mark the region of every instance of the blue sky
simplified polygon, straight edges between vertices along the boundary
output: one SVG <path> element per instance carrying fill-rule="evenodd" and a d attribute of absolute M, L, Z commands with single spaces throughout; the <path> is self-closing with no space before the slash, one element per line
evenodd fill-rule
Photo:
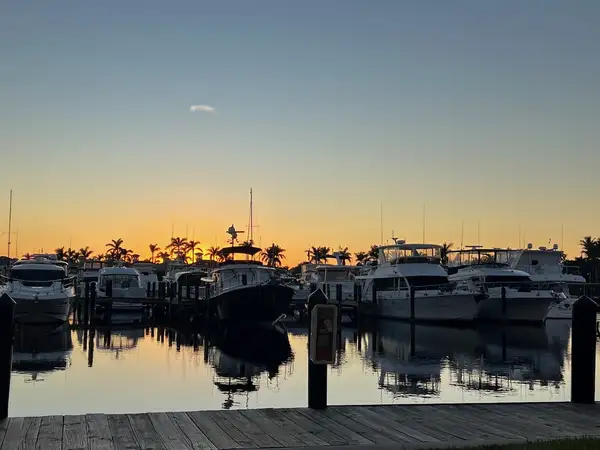
<path fill-rule="evenodd" d="M 170 232 L 171 222 L 203 221 L 200 213 L 180 213 L 183 203 L 219 216 L 208 228 L 246 219 L 247 188 L 254 187 L 264 232 L 283 242 L 286 230 L 306 233 L 306 240 L 338 238 L 340 226 L 348 234 L 340 244 L 361 246 L 379 235 L 379 200 L 386 205 L 386 226 L 420 238 L 422 204 L 426 204 L 433 238 L 455 240 L 461 221 L 484 221 L 489 239 L 507 240 L 502 230 L 520 224 L 541 238 L 565 225 L 573 240 L 597 230 L 598 213 L 581 208 L 597 199 L 600 101 L 600 3 L 593 1 L 343 1 L 117 1 L 85 2 L 55 1 L 5 1 L 0 8 L 0 105 L 1 191 L 13 188 L 20 199 L 17 215 L 30 240 L 59 240 L 76 232 L 72 216 L 105 217 L 107 208 L 121 216 L 121 222 L 89 231 L 126 234 L 150 203 L 166 213 L 153 226 Z M 189 113 L 192 103 L 216 107 L 216 113 Z M 306 222 L 306 210 L 314 211 L 318 219 Z M 348 228 L 339 211 L 355 219 Z M 53 224 L 43 234 L 39 228 L 44 220 Z M 69 191 L 69 202 L 56 193 Z"/>

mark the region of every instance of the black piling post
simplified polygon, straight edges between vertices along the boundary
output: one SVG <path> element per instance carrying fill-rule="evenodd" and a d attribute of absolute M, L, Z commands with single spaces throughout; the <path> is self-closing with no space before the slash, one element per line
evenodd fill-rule
<path fill-rule="evenodd" d="M 377 305 L 377 290 L 375 284 L 375 280 L 373 280 L 372 285 L 372 303 L 375 305 Z"/>
<path fill-rule="evenodd" d="M 341 284 L 336 284 L 336 295 L 338 311 L 337 318 L 337 344 L 339 350 L 342 344 L 342 329 L 341 325 L 342 321 L 342 294 L 343 292 Z"/>
<path fill-rule="evenodd" d="M 153 299 L 156 298 L 157 288 L 157 284 L 156 282 L 152 282 L 151 295 Z"/>
<path fill-rule="evenodd" d="M 596 356 L 596 319 L 597 303 L 589 297 L 583 296 L 574 302 L 572 309 L 572 332 L 571 355 L 571 402 L 582 404 L 595 404 Z"/>
<path fill-rule="evenodd" d="M 151 289 L 151 282 L 149 281 L 147 282 L 146 293 L 146 297 L 149 298 L 152 296 Z"/>
<path fill-rule="evenodd" d="M 189 283 L 190 282 L 186 283 L 186 300 L 190 300 L 191 298 L 191 287 Z"/>
<path fill-rule="evenodd" d="M 84 292 L 83 318 L 84 326 L 87 327 L 89 320 L 89 311 L 90 289 L 90 283 L 86 281 L 85 285 Z"/>
<path fill-rule="evenodd" d="M 331 295 L 330 284 L 326 284 L 325 287 L 325 294 L 327 298 L 327 300 L 328 302 L 330 298 L 331 300 Z"/>
<path fill-rule="evenodd" d="M 410 299 L 410 317 L 411 321 L 415 321 L 415 291 L 414 287 L 410 287 L 410 293 L 409 291 Z"/>
<path fill-rule="evenodd" d="M 94 320 L 95 310 L 96 310 L 97 294 L 96 283 L 92 282 L 90 287 L 89 294 L 89 303 L 88 301 L 89 309 L 89 320 L 90 321 L 85 324 L 89 323 L 91 325 Z M 107 281 L 107 287 L 110 282 L 111 281 Z M 111 285 L 111 289 L 112 291 L 112 287 Z"/>
<path fill-rule="evenodd" d="M 506 287 L 502 285 L 501 291 L 502 311 L 502 320 L 505 321 L 507 317 L 507 304 L 506 291 Z"/>
<path fill-rule="evenodd" d="M 177 297 L 178 303 L 181 303 L 183 294 L 183 284 L 177 283 L 176 282 L 177 293 Z"/>
<path fill-rule="evenodd" d="M 211 300 L 210 285 L 206 283 L 205 288 L 205 297 L 206 307 L 205 316 L 205 320 L 207 324 L 207 326 L 210 322 L 212 311 L 211 304 Z"/>
<path fill-rule="evenodd" d="M 12 366 L 13 347 L 14 335 L 14 317 L 16 304 L 10 295 L 5 293 L 0 298 L 0 364 L 2 364 L 2 368 L 0 371 L 0 384 L 1 388 L 0 399 L 0 420 L 4 420 L 8 417 L 8 413 L 10 393 L 10 386 Z"/>
<path fill-rule="evenodd" d="M 309 356 L 308 367 L 308 407 L 314 409 L 323 409 L 327 408 L 327 365 L 314 363 Z M 308 327 L 309 355 L 311 352 L 311 346 L 314 338 L 316 343 L 316 336 L 312 337 L 312 313 L 315 306 L 327 304 L 328 299 L 321 289 L 318 289 L 311 294 L 308 299 L 309 329 Z"/>

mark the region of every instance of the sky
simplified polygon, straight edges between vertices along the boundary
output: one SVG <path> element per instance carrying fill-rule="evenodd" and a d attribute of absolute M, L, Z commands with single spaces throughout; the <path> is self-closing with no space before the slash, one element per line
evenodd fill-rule
<path fill-rule="evenodd" d="M 308 246 L 348 247 L 355 253 L 394 235 L 412 242 L 449 242 L 513 248 L 530 241 L 536 246 L 557 243 L 572 256 L 579 255 L 578 240 L 586 235 L 600 235 L 598 200 L 600 143 L 600 3 L 594 0 L 477 1 L 391 0 L 216 1 L 106 0 L 101 2 L 5 0 L 0 5 L 0 252 L 6 254 L 9 190 L 13 189 L 13 256 L 17 229 L 19 254 L 65 246 L 103 251 L 110 239 L 122 238 L 125 246 L 145 256 L 149 244 L 167 245 L 172 233 L 201 241 L 201 247 L 225 244 L 227 227 L 247 228 L 250 187 L 254 194 L 254 240 L 264 248 L 273 242 L 286 249 L 288 265 L 301 260 Z M 190 111 L 192 104 L 209 106 L 206 110 Z"/>

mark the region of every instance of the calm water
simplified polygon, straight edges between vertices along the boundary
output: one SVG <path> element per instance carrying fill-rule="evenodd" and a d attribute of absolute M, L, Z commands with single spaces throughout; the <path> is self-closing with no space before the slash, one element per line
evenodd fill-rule
<path fill-rule="evenodd" d="M 146 412 L 208 409 L 306 406 L 307 388 L 307 337 L 304 329 L 288 327 L 288 336 L 250 334 L 221 336 L 216 345 L 203 345 L 202 336 L 185 335 L 159 328 L 133 329 L 115 329 L 109 334 L 98 332 L 92 340 L 82 331 L 69 331 L 69 327 L 49 328 L 36 326 L 17 330 L 11 393 L 10 416 L 58 414 Z M 557 322 L 547 327 L 524 327 L 461 329 L 417 325 L 411 338 L 411 325 L 382 320 L 368 332 L 357 333 L 355 329 L 345 329 L 339 363 L 329 369 L 329 404 L 357 404 L 526 401 L 564 401 L 569 399 L 569 355 L 570 323 Z"/>

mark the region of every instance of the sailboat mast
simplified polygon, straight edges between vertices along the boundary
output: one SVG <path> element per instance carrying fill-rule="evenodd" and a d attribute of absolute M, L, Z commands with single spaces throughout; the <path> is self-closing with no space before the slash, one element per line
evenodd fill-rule
<path fill-rule="evenodd" d="M 8 229 L 8 233 L 7 252 L 7 256 L 10 260 L 11 237 L 12 235 L 11 225 L 12 227 L 12 189 L 10 190 L 9 203 L 9 208 Z"/>
<path fill-rule="evenodd" d="M 249 229 L 249 242 L 253 244 L 253 195 L 252 188 L 250 188 L 250 217 L 249 224 L 250 222 Z"/>

